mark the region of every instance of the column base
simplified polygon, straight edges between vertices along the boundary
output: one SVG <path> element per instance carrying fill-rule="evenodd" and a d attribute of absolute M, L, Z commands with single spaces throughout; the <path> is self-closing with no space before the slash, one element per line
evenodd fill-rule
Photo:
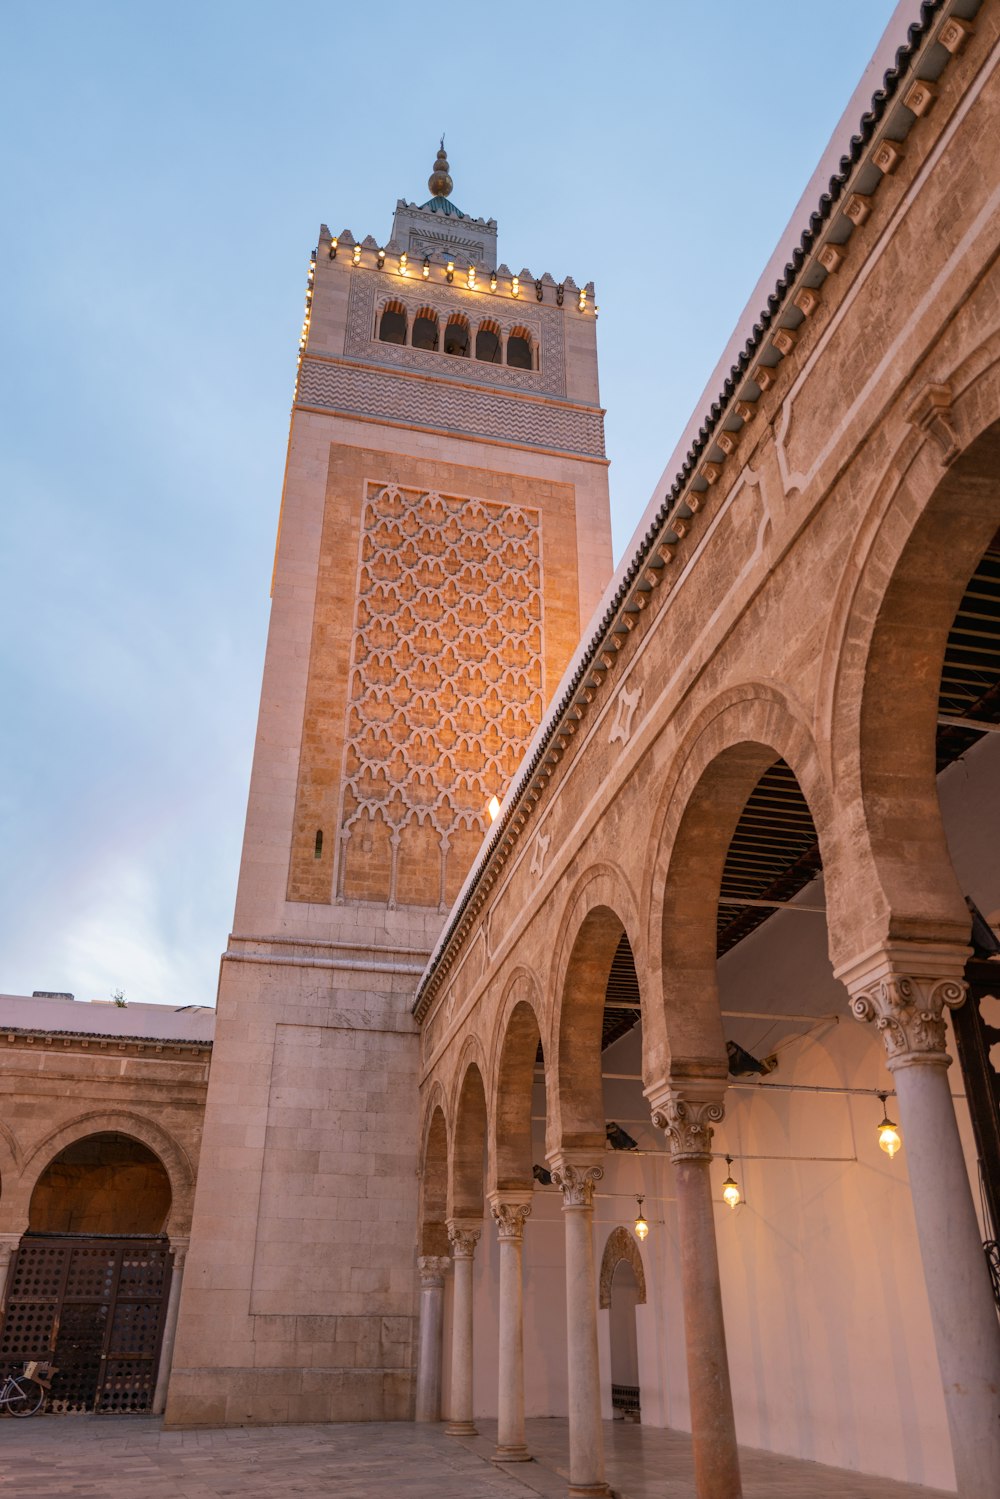
<path fill-rule="evenodd" d="M 528 1462 L 533 1460 L 532 1455 L 525 1445 L 517 1446 L 497 1446 L 491 1460 L 496 1463 Z"/>
<path fill-rule="evenodd" d="M 444 1428 L 445 1434 L 456 1436 L 463 1436 L 478 1435 L 478 1430 L 472 1421 L 449 1421 Z"/>
<path fill-rule="evenodd" d="M 605 1481 L 594 1484 L 584 1485 L 576 1485 L 570 1483 L 567 1490 L 568 1499 L 610 1499 L 611 1490 Z"/>

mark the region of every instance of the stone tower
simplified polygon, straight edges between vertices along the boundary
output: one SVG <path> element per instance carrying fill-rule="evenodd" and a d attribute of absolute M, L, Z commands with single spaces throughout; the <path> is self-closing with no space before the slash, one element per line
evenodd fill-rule
<path fill-rule="evenodd" d="M 417 979 L 489 824 L 488 801 L 503 794 L 611 573 L 609 507 L 597 373 L 593 288 L 496 265 L 496 224 L 457 209 L 442 143 L 423 206 L 399 201 L 389 242 L 322 231 L 309 278 L 275 562 L 272 609 L 234 925 L 221 968 L 216 1038 L 193 1225 L 166 1416 L 172 1425 L 408 1417 L 412 1404 L 411 1350 L 416 1302 L 417 1033 L 410 1012 Z"/>

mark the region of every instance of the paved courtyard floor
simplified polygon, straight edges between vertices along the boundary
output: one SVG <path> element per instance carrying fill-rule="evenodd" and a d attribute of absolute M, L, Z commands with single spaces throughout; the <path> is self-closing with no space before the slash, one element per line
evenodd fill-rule
<path fill-rule="evenodd" d="M 254 1499 L 302 1495 L 302 1499 L 528 1499 L 532 1492 L 553 1499 L 565 1496 L 566 1421 L 536 1419 L 528 1423 L 528 1439 L 539 1460 L 499 1470 L 489 1462 L 493 1433 L 486 1422 L 479 1438 L 449 1439 L 441 1429 L 399 1423 L 243 1428 L 165 1433 L 158 1417 L 86 1417 L 4 1418 L 0 1427 L 0 1499 Z M 606 1423 L 608 1477 L 623 1499 L 694 1499 L 689 1439 L 678 1433 Z M 815 1464 L 775 1457 L 746 1449 L 742 1454 L 745 1499 L 955 1499 L 938 1490 L 861 1477 Z"/>

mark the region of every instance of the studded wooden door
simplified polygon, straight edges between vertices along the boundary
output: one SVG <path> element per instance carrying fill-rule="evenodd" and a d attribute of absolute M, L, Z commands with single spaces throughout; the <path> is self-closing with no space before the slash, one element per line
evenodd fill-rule
<path fill-rule="evenodd" d="M 41 1359 L 55 1366 L 49 1408 L 56 1412 L 149 1410 L 153 1397 L 171 1270 L 169 1245 L 165 1237 L 93 1237 L 25 1235 L 11 1266 L 5 1312 L 0 1337 L 0 1377 L 31 1359 Z"/>

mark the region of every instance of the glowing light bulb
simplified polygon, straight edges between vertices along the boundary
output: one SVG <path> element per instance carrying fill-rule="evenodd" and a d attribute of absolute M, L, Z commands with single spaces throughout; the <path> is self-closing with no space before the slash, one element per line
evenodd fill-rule
<path fill-rule="evenodd" d="M 488 805 L 488 810 L 491 823 L 495 821 L 500 811 L 500 802 L 495 794 L 491 796 Z"/>
<path fill-rule="evenodd" d="M 643 1208 L 644 1196 L 637 1196 L 637 1216 L 634 1225 L 634 1230 L 636 1235 L 640 1242 L 644 1241 L 649 1232 L 649 1225 L 643 1214 Z"/>
<path fill-rule="evenodd" d="M 878 1127 L 879 1131 L 878 1141 L 880 1148 L 892 1159 L 902 1146 L 902 1140 L 895 1123 L 889 1119 L 887 1112 L 887 1093 L 879 1092 L 878 1096 L 883 1106 L 883 1119 Z"/>
<path fill-rule="evenodd" d="M 723 1184 L 722 1195 L 723 1199 L 732 1210 L 741 1202 L 741 1193 L 738 1185 L 732 1175 L 732 1159 L 728 1154 L 725 1158 L 729 1169 L 729 1174 Z"/>

